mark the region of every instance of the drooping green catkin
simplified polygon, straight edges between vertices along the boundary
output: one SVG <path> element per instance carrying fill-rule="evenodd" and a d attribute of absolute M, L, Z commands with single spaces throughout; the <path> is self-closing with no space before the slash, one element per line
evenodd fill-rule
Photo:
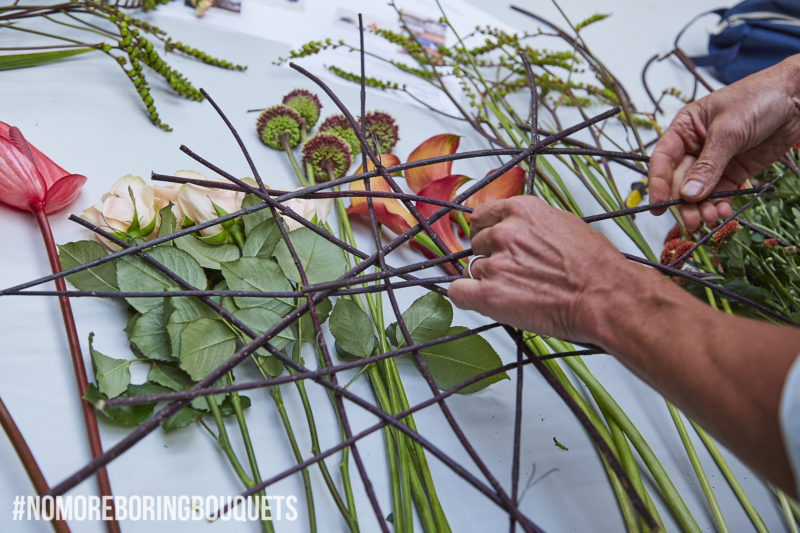
<path fill-rule="evenodd" d="M 344 115 L 339 114 L 327 117 L 320 126 L 319 133 L 328 133 L 336 135 L 346 142 L 350 150 L 351 154 L 357 154 L 361 152 L 361 144 L 355 132 L 353 131 Z"/>
<path fill-rule="evenodd" d="M 311 166 L 316 182 L 323 182 L 336 178 L 344 176 L 352 163 L 351 151 L 347 143 L 339 136 L 329 133 L 318 133 L 310 138 L 302 148 L 304 166 Z"/>
<path fill-rule="evenodd" d="M 303 119 L 294 109 L 282 104 L 265 109 L 258 117 L 256 123 L 256 128 L 263 143 L 268 146 L 275 149 L 280 150 L 284 149 L 282 138 L 288 143 L 289 147 L 295 147 L 300 143 L 303 125 Z"/>
<path fill-rule="evenodd" d="M 317 54 L 324 50 L 332 50 L 342 46 L 346 46 L 343 40 L 334 41 L 329 38 L 322 41 L 310 41 L 302 45 L 300 48 L 291 50 L 288 57 L 282 58 L 278 58 L 273 64 L 279 65 L 284 63 L 289 60 L 301 58 Z"/>
<path fill-rule="evenodd" d="M 168 52 L 179 52 L 185 55 L 192 57 L 210 65 L 230 70 L 245 71 L 247 67 L 239 64 L 235 64 L 227 60 L 212 56 L 198 49 L 185 44 L 180 41 L 175 42 L 168 38 L 165 41 L 165 50 Z"/>
<path fill-rule="evenodd" d="M 390 89 L 397 90 L 405 89 L 405 85 L 401 85 L 395 82 L 382 80 L 372 77 L 365 77 L 365 86 L 386 90 Z M 330 72 L 341 78 L 356 83 L 360 83 L 361 77 L 358 75 L 344 70 L 334 65 L 331 65 L 327 67 Z"/>
<path fill-rule="evenodd" d="M 303 118 L 305 129 L 310 130 L 318 120 L 322 106 L 317 96 L 313 93 L 304 89 L 295 89 L 287 93 L 283 98 L 282 103 L 288 106 L 294 110 Z"/>

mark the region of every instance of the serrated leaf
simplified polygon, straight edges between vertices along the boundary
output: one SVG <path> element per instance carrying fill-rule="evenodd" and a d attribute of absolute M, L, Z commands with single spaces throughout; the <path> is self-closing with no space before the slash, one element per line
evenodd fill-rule
<path fill-rule="evenodd" d="M 117 261 L 117 277 L 121 291 L 141 292 L 177 290 L 181 288 L 177 283 L 138 257 L 126 256 Z M 159 246 L 147 251 L 150 256 L 197 289 L 206 289 L 207 281 L 203 270 L 194 258 L 184 251 L 173 247 Z M 144 312 L 163 303 L 163 298 L 149 297 L 147 298 L 126 298 L 127 302 L 137 310 Z"/>
<path fill-rule="evenodd" d="M 175 391 L 182 391 L 191 386 L 192 382 L 188 375 L 178 368 L 167 364 L 162 364 L 154 362 L 151 367 L 148 373 L 147 380 Z"/>
<path fill-rule="evenodd" d="M 452 322 L 453 314 L 452 305 L 441 294 L 431 292 L 414 301 L 411 305 L 402 315 L 405 324 L 412 340 L 416 344 L 425 342 L 445 336 Z M 396 335 L 395 339 L 398 346 L 406 346 L 405 340 L 401 328 L 396 327 L 395 331 Z"/>
<path fill-rule="evenodd" d="M 249 214 L 242 216 L 242 220 L 244 224 L 246 236 L 247 234 L 248 236 L 252 229 L 266 220 L 271 220 L 272 218 L 269 208 L 265 206 L 264 208 Z M 262 199 L 255 195 L 249 193 L 245 195 L 242 204 L 242 208 L 247 208 L 256 205 L 264 203 Z"/>
<path fill-rule="evenodd" d="M 263 221 L 254 227 L 246 235 L 246 239 L 242 251 L 242 256 L 271 258 L 276 246 L 281 241 L 281 235 L 278 226 L 273 219 L 270 218 Z"/>
<path fill-rule="evenodd" d="M 144 405 L 109 407 L 96 411 L 102 416 L 111 422 L 127 426 L 136 426 L 148 418 L 154 409 L 155 404 L 144 404 Z M 108 399 L 108 397 L 101 393 L 94 384 L 89 384 L 86 393 L 83 398 L 93 404 L 97 404 L 99 401 Z"/>
<path fill-rule="evenodd" d="M 313 342 L 316 338 L 316 334 L 310 314 L 306 312 L 297 320 L 299 332 L 298 336 L 300 341 Z M 317 316 L 321 326 L 328 318 L 332 309 L 332 305 L 330 300 L 327 298 L 320 301 L 316 306 Z"/>
<path fill-rule="evenodd" d="M 344 251 L 335 244 L 318 235 L 309 228 L 301 228 L 289 233 L 289 237 L 306 275 L 308 282 L 314 284 L 335 280 L 345 273 L 347 266 Z M 301 277 L 285 242 L 281 241 L 275 248 L 274 256 L 287 278 L 299 284 L 301 281 Z"/>
<path fill-rule="evenodd" d="M 171 354 L 176 355 L 180 353 L 180 335 L 185 325 L 200 318 L 212 318 L 216 317 L 215 312 L 207 305 L 197 298 L 193 297 L 176 297 L 167 299 L 166 306 L 169 314 L 166 329 L 170 342 L 171 350 Z"/>
<path fill-rule="evenodd" d="M 243 257 L 235 261 L 221 264 L 222 274 L 230 290 L 245 291 L 278 292 L 289 292 L 294 289 L 283 274 L 279 266 L 273 260 L 257 257 Z M 239 308 L 260 307 L 270 309 L 282 316 L 289 312 L 294 306 L 293 298 L 234 297 L 234 301 Z"/>
<path fill-rule="evenodd" d="M 236 349 L 236 337 L 233 331 L 222 322 L 218 320 L 209 318 L 201 318 L 186 325 L 183 329 L 180 336 L 181 350 L 179 356 L 180 367 L 195 381 L 199 381 L 233 355 Z"/>
<path fill-rule="evenodd" d="M 221 244 L 217 245 L 209 244 L 191 234 L 179 238 L 174 241 L 176 247 L 188 253 L 204 268 L 220 270 L 220 263 L 237 260 L 240 256 L 239 248 L 231 244 Z"/>
<path fill-rule="evenodd" d="M 125 329 L 134 352 L 143 357 L 164 361 L 174 361 L 178 359 L 172 354 L 169 337 L 166 328 L 168 318 L 167 314 L 166 305 L 159 305 L 137 316 L 135 321 L 129 322 L 129 328 Z"/>
<path fill-rule="evenodd" d="M 63 60 L 73 56 L 81 54 L 95 50 L 95 48 L 79 48 L 75 49 L 60 50 L 41 52 L 35 52 L 19 54 L 0 54 L 0 71 L 9 70 L 32 67 Z"/>
<path fill-rule="evenodd" d="M 88 291 L 118 291 L 116 272 L 116 266 L 111 261 L 71 275 L 67 276 L 67 281 L 79 290 Z M 60 263 L 63 271 L 108 255 L 106 249 L 96 241 L 83 240 L 64 244 L 58 246 Z"/>
<path fill-rule="evenodd" d="M 220 411 L 223 416 L 231 416 L 235 414 L 232 397 L 230 395 L 225 397 L 225 398 L 220 405 Z M 249 397 L 239 394 L 240 405 L 243 411 L 251 406 L 251 401 Z"/>
<path fill-rule="evenodd" d="M 333 309 L 329 323 L 331 333 L 344 351 L 358 357 L 367 357 L 371 355 L 377 345 L 375 341 L 375 334 L 371 318 L 353 301 L 341 297 Z"/>
<path fill-rule="evenodd" d="M 488 342 L 477 334 L 428 347 L 420 350 L 420 354 L 438 387 L 444 391 L 472 377 L 482 373 L 502 366 L 502 362 L 497 354 Z M 485 378 L 460 390 L 459 394 L 469 394 L 483 389 L 493 383 L 509 377 L 503 372 Z M 469 329 L 461 326 L 450 327 L 444 336 L 448 336 L 461 333 Z"/>
<path fill-rule="evenodd" d="M 259 334 L 263 333 L 280 321 L 283 317 L 270 309 L 258 307 L 234 310 L 233 315 L 247 326 Z M 281 350 L 294 340 L 294 336 L 290 326 L 277 333 L 270 341 L 274 348 Z M 260 354 L 266 356 L 270 355 L 263 349 L 259 349 Z"/>
<path fill-rule="evenodd" d="M 162 423 L 162 428 L 168 433 L 188 426 L 198 421 L 204 416 L 204 412 L 188 407 L 184 407 L 178 411 Z"/>
<path fill-rule="evenodd" d="M 93 339 L 94 335 L 90 333 L 89 341 L 90 354 L 99 391 L 109 398 L 117 397 L 127 390 L 130 384 L 130 371 L 129 369 L 130 361 L 108 357 L 93 348 Z"/>

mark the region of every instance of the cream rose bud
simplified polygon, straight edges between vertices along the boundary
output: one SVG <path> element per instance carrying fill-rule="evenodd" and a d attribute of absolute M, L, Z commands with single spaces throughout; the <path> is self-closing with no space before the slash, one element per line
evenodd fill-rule
<path fill-rule="evenodd" d="M 178 189 L 177 202 L 184 216 L 197 224 L 206 222 L 219 217 L 215 204 L 226 213 L 231 213 L 241 209 L 244 193 L 231 190 L 198 186 L 187 182 Z M 221 178 L 214 180 L 210 180 L 198 172 L 181 170 L 176 172 L 176 176 L 209 181 L 218 181 L 228 184 L 228 181 Z M 201 230 L 201 234 L 205 236 L 217 235 L 223 231 L 220 224 Z"/>
<path fill-rule="evenodd" d="M 153 187 L 147 184 L 140 176 L 126 175 L 116 181 L 108 192 L 101 197 L 102 205 L 100 209 L 101 220 L 105 226 L 109 226 L 117 231 L 134 233 L 139 237 L 146 237 L 158 229 L 158 210 L 155 204 L 155 193 Z"/>
<path fill-rule="evenodd" d="M 330 212 L 333 202 L 332 198 L 309 199 L 297 198 L 293 198 L 281 203 L 285 206 L 291 209 L 304 218 L 312 222 L 320 223 L 326 220 Z M 304 226 L 290 217 L 285 215 L 281 215 L 289 231 L 293 231 Z"/>

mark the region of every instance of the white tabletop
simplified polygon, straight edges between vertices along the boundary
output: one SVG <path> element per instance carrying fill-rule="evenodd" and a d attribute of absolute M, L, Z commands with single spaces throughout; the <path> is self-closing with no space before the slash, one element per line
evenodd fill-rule
<path fill-rule="evenodd" d="M 175 129 L 171 134 L 153 128 L 120 68 L 99 54 L 89 54 L 44 67 L 4 72 L 0 76 L 0 120 L 19 126 L 29 140 L 65 168 L 89 178 L 72 211 L 94 204 L 116 178 L 129 173 L 147 177 L 151 171 L 168 173 L 183 168 L 203 170 L 177 149 L 182 143 L 236 175 L 249 175 L 246 163 L 211 106 L 177 98 L 158 82 L 151 82 L 161 116 Z M 90 459 L 61 321 L 54 299 L 31 297 L 3 297 L 0 312 L 0 395 L 14 416 L 51 484 L 59 483 Z M 620 531 L 623 527 L 615 501 L 595 450 L 579 424 L 536 372 L 527 368 L 522 448 L 523 512 L 546 531 Z M 253 126 L 255 116 L 244 111 L 273 103 L 294 87 L 312 88 L 312 84 L 291 70 L 270 63 L 288 50 L 287 45 L 243 33 L 233 33 L 213 24 L 158 12 L 146 16 L 179 39 L 249 67 L 245 73 L 221 71 L 171 54 L 168 59 L 192 81 L 210 92 L 243 134 L 266 181 L 272 186 L 295 187 L 284 157 L 259 145 Z M 242 491 L 239 482 L 209 436 L 197 425 L 171 434 L 157 430 L 108 467 L 116 495 L 231 495 Z M 716 1 L 604 1 L 562 0 L 565 11 L 577 21 L 599 10 L 614 15 L 586 31 L 584 37 L 644 108 L 646 101 L 638 76 L 646 58 L 670 50 L 673 36 L 695 13 L 718 6 Z M 712 518 L 662 399 L 608 356 L 593 356 L 586 362 L 627 412 L 658 455 L 703 530 L 714 530 Z M 513 378 L 472 396 L 454 397 L 448 402 L 476 449 L 506 488 L 510 487 L 514 393 Z M 2 208 L 0 287 L 6 287 L 49 273 L 38 231 L 29 215 Z M 507 527 L 506 514 L 436 460 L 431 460 L 432 473 L 453 531 L 484 531 Z M 369 92 L 368 108 L 387 110 L 400 118 L 401 140 L 396 150 L 403 157 L 426 136 L 447 131 L 462 134 L 462 150 L 483 147 L 467 129 L 393 97 Z M 105 354 L 127 358 L 124 311 L 118 302 L 76 298 L 73 305 L 88 366 L 88 334 L 94 331 L 96 347 Z M 254 405 L 246 412 L 264 476 L 276 473 L 294 463 L 277 415 L 265 392 L 252 391 Z M 10 522 L 13 497 L 33 490 L 7 439 L 0 437 L 0 531 L 48 532 L 48 523 Z M 727 453 L 727 459 L 770 530 L 785 529 L 772 496 L 753 474 Z M 449 430 L 435 406 L 415 415 L 420 431 L 471 471 L 478 472 Z M 696 437 L 695 442 L 732 532 L 750 530 L 750 522 Z M 383 442 L 379 432 L 359 444 L 385 512 L 390 511 Z M 255 524 L 158 523 L 124 522 L 122 531 L 258 531 Z M 279 532 L 306 531 L 300 477 L 296 475 L 271 487 L 270 494 L 299 495 L 299 520 L 276 524 Z M 339 531 L 341 522 L 317 473 L 313 472 L 321 531 Z M 506 3 L 470 0 L 471 4 L 518 29 L 535 28 L 537 24 L 506 9 Z M 325 393 L 312 385 L 309 389 L 323 429 L 323 446 L 337 443 Z M 66 220 L 67 211 L 51 216 L 57 243 L 88 238 L 86 231 Z M 429 398 L 428 388 L 409 363 L 399 362 L 411 403 Z M 374 531 L 376 526 L 354 465 L 350 467 L 363 531 Z M 674 65 L 665 64 L 653 70 L 654 87 L 685 83 L 688 78 Z M 657 243 L 670 223 L 642 215 L 639 220 L 650 242 Z M 506 363 L 514 358 L 513 344 L 501 334 L 487 335 Z M 556 21 L 558 16 L 549 1 L 519 0 L 519 4 Z M 347 105 L 356 108 L 359 99 L 356 86 L 336 82 L 334 87 Z M 100 424 L 105 448 L 112 445 L 131 430 Z M 356 430 L 376 420 L 354 405 L 346 405 Z M 330 6 L 321 0 L 306 0 L 304 17 L 321 16 Z M 454 324 L 478 325 L 482 318 L 457 311 Z M 302 425 L 296 395 L 287 393 L 291 415 Z M 73 523 L 73 532 L 102 531 L 101 524 Z M 69 494 L 94 494 L 96 486 L 90 479 Z M 372 395 L 364 379 L 351 388 L 371 400 Z M 678 528 L 660 502 L 656 502 L 670 531 Z M 460 167 L 476 176 L 488 169 L 476 163 Z M 294 29 L 305 39 L 324 37 L 300 27 Z M 325 99 L 323 113 L 333 112 L 333 105 Z M 694 38 L 686 47 L 700 46 L 702 38 Z M 566 451 L 554 446 L 553 438 L 570 449 Z M 357 10 L 359 2 L 347 2 L 347 9 Z"/>

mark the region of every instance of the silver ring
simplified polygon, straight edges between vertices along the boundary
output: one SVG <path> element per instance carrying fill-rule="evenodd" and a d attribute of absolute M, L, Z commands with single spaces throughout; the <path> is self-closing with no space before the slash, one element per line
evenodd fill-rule
<path fill-rule="evenodd" d="M 472 274 L 471 269 L 473 262 L 478 259 L 483 258 L 488 258 L 488 255 L 478 254 L 470 257 L 466 269 L 466 273 L 467 277 L 471 279 L 475 279 Z"/>

